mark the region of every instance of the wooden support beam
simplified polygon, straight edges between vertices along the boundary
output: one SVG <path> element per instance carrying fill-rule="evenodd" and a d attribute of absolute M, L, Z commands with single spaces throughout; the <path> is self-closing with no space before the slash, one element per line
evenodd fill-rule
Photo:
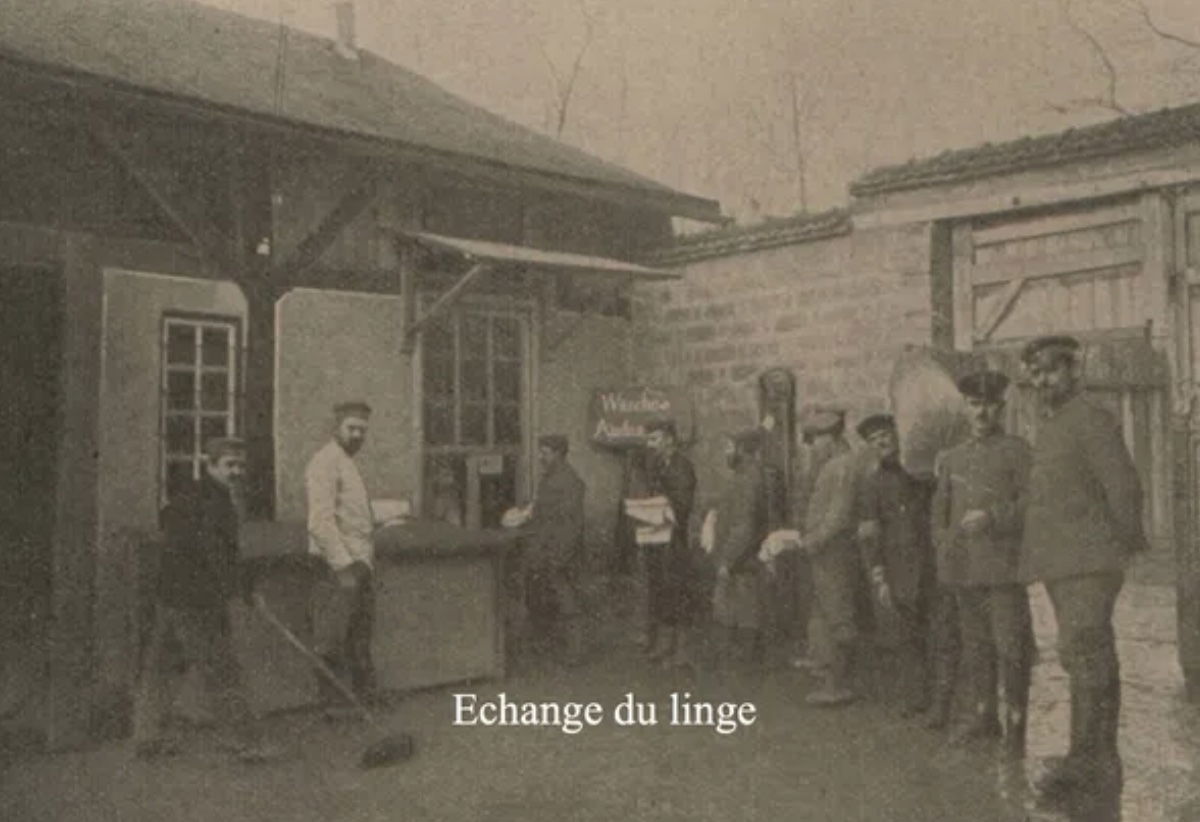
<path fill-rule="evenodd" d="M 340 200 L 283 260 L 276 268 L 285 273 L 286 279 L 294 279 L 316 263 L 348 225 L 363 213 L 379 195 L 384 177 L 384 171 L 380 164 L 371 162 L 353 186 L 349 188 Z"/>
<path fill-rule="evenodd" d="M 428 311 L 423 313 L 406 331 L 406 345 L 410 351 L 415 344 L 416 337 L 426 327 L 438 318 L 438 316 L 453 305 L 461 294 L 477 279 L 489 270 L 490 266 L 486 263 L 476 262 L 458 281 L 435 301 Z"/>
<path fill-rule="evenodd" d="M 1022 277 L 1009 282 L 994 309 L 984 322 L 982 327 L 975 335 L 976 342 L 987 342 L 1009 313 L 1025 284 L 1028 278 Z"/>
<path fill-rule="evenodd" d="M 163 213 L 195 246 L 207 267 L 219 269 L 229 265 L 228 245 L 222 233 L 206 219 L 189 207 L 189 201 L 164 174 L 156 174 L 152 166 L 136 153 L 127 149 L 119 135 L 119 130 L 97 114 L 89 120 L 89 130 L 94 138 L 143 189 Z"/>

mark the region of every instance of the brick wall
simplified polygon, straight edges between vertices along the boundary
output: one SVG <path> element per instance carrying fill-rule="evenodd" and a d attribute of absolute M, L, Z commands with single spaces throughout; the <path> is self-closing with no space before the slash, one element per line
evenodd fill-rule
<path fill-rule="evenodd" d="M 697 442 L 691 451 L 703 487 L 714 488 L 721 474 L 720 433 L 757 422 L 757 376 L 766 368 L 783 366 L 796 376 L 798 407 L 811 402 L 840 402 L 850 409 L 850 425 L 862 414 L 887 407 L 887 383 L 894 357 L 907 344 L 929 344 L 931 337 L 931 227 L 923 224 L 870 229 L 686 262 L 683 281 L 637 288 L 634 303 L 634 372 L 650 383 L 689 385 L 697 405 Z"/>

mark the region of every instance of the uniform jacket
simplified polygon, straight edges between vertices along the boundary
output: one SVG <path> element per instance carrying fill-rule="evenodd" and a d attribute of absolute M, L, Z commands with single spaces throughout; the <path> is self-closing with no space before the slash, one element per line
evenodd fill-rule
<path fill-rule="evenodd" d="M 857 455 L 849 449 L 829 459 L 819 470 L 809 495 L 803 535 L 811 544 L 809 554 L 817 556 L 831 552 L 851 554 L 855 549 L 857 493 L 860 469 Z"/>
<path fill-rule="evenodd" d="M 917 480 L 896 462 L 882 462 L 863 479 L 860 514 L 861 520 L 878 523 L 878 537 L 863 540 L 862 549 L 864 563 L 869 567 L 882 566 L 893 597 L 900 602 L 914 603 L 935 574 L 935 563 L 929 532 L 929 504 L 931 493 L 930 483 Z"/>
<path fill-rule="evenodd" d="M 1019 582 L 1018 571 L 1031 452 L 1028 443 L 1020 437 L 997 433 L 981 439 L 974 438 L 939 454 L 935 470 L 937 484 L 932 505 L 931 525 L 937 553 L 938 578 L 943 584 L 978 586 L 1009 584 Z M 970 535 L 963 533 L 958 526 L 966 511 L 983 510 L 989 514 L 990 522 L 987 531 Z"/>
<path fill-rule="evenodd" d="M 650 474 L 651 495 L 661 495 L 667 498 L 674 514 L 676 522 L 672 531 L 670 547 L 676 550 L 687 549 L 689 534 L 688 527 L 693 506 L 696 486 L 696 477 L 692 462 L 685 456 L 677 452 L 667 458 L 654 460 Z"/>
<path fill-rule="evenodd" d="M 533 503 L 530 524 L 530 561 L 536 565 L 565 566 L 577 560 L 582 549 L 584 532 L 584 502 L 585 486 L 572 466 L 564 460 L 558 460 L 542 474 Z"/>
<path fill-rule="evenodd" d="M 717 567 L 726 567 L 733 573 L 750 571 L 767 531 L 767 505 L 764 495 L 763 476 L 757 461 L 747 461 L 737 466 L 724 489 L 717 506 L 715 537 L 712 558 Z"/>
<path fill-rule="evenodd" d="M 1083 574 L 1123 569 L 1130 555 L 1148 548 L 1142 524 L 1142 489 L 1133 462 L 1123 442 L 1121 429 L 1113 416 L 1077 395 L 1042 421 L 1034 444 L 1019 575 L 1023 581 L 1052 580 Z"/>
<path fill-rule="evenodd" d="M 164 509 L 162 518 L 166 539 L 160 565 L 157 590 L 159 602 L 170 607 L 202 610 L 223 608 L 227 600 L 238 593 L 241 580 L 238 571 L 238 517 L 229 489 L 206 476 L 180 492 Z"/>
<path fill-rule="evenodd" d="M 357 561 L 374 565 L 373 522 L 367 490 L 355 463 L 336 440 L 332 440 L 314 454 L 305 470 L 305 484 L 308 512 L 309 552 L 325 559 L 333 570 L 340 570 Z"/>

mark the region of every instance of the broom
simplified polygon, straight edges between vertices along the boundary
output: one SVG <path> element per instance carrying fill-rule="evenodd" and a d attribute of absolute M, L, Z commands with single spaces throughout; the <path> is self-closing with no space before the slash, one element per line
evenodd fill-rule
<path fill-rule="evenodd" d="M 305 645 L 272 611 L 261 594 L 255 593 L 253 597 L 255 610 L 333 686 L 360 714 L 369 725 L 378 726 L 378 721 L 351 689 L 338 677 L 321 657 Z M 411 757 L 414 751 L 414 742 L 409 734 L 401 733 L 386 736 L 371 744 L 364 750 L 359 763 L 361 768 L 371 768 L 394 765 Z"/>

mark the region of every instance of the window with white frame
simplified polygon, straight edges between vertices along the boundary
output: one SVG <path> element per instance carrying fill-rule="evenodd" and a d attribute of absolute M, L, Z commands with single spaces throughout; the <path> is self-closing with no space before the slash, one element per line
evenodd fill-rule
<path fill-rule="evenodd" d="M 161 385 L 160 458 L 160 501 L 165 503 L 182 487 L 201 476 L 203 448 L 210 438 L 235 435 L 238 424 L 238 321 L 233 319 L 176 315 L 168 315 L 163 317 L 161 347 L 162 375 Z"/>

